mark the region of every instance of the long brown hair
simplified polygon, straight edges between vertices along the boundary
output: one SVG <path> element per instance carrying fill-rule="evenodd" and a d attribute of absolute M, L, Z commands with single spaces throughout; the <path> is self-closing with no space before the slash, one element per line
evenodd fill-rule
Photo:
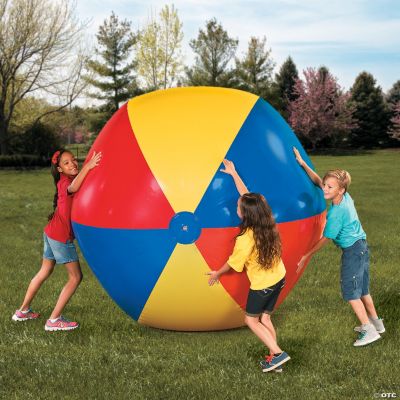
<path fill-rule="evenodd" d="M 239 205 L 242 216 L 242 222 L 239 227 L 240 231 L 239 235 L 241 235 L 249 229 L 253 231 L 256 249 L 258 253 L 258 263 L 265 269 L 270 269 L 281 256 L 281 241 L 271 209 L 263 195 L 256 193 L 247 193 L 241 196 Z"/>
<path fill-rule="evenodd" d="M 55 210 L 56 210 L 58 199 L 58 192 L 57 183 L 59 182 L 60 178 L 60 172 L 58 171 L 59 163 L 61 159 L 62 154 L 66 152 L 71 153 L 67 150 L 63 149 L 60 149 L 56 151 L 52 157 L 51 162 L 51 173 L 53 177 L 56 189 L 53 200 L 53 210 L 48 216 L 48 221 L 50 221 L 54 215 Z"/>

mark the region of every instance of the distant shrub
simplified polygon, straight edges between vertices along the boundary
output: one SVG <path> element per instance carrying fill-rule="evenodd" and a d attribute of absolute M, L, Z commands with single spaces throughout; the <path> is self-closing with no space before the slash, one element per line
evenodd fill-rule
<path fill-rule="evenodd" d="M 0 155 L 0 168 L 14 168 L 18 169 L 21 168 L 44 167 L 50 165 L 50 161 L 48 157 L 34 154 L 13 154 L 11 155 Z"/>
<path fill-rule="evenodd" d="M 56 133 L 52 127 L 39 122 L 24 132 L 12 135 L 9 145 L 10 153 L 14 155 L 36 155 L 41 157 L 50 158 L 54 151 L 61 147 L 60 138 Z"/>

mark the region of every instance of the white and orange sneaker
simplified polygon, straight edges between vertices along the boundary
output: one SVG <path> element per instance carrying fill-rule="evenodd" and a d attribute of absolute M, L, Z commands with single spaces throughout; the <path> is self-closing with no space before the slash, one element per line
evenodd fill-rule
<path fill-rule="evenodd" d="M 70 321 L 66 319 L 62 316 L 61 316 L 55 320 L 51 320 L 49 319 L 46 321 L 45 328 L 46 331 L 65 331 L 72 330 L 78 328 L 79 324 L 76 322 Z"/>

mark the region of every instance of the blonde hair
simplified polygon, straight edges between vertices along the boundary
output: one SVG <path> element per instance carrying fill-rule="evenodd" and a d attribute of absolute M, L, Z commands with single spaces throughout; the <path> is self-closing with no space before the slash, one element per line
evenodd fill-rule
<path fill-rule="evenodd" d="M 350 174 L 346 170 L 338 169 L 333 169 L 335 170 L 331 170 L 327 171 L 323 178 L 324 183 L 326 179 L 330 177 L 337 179 L 340 188 L 344 188 L 346 192 L 351 183 L 351 178 Z"/>

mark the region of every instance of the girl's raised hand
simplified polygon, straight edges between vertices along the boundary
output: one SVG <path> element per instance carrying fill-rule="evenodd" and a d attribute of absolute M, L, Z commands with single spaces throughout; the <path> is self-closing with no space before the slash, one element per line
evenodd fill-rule
<path fill-rule="evenodd" d="M 210 276 L 208 282 L 209 286 L 211 286 L 215 284 L 216 282 L 218 285 L 219 281 L 218 275 L 217 271 L 210 271 L 205 274 Z"/>
<path fill-rule="evenodd" d="M 224 159 L 223 162 L 225 168 L 224 169 L 220 169 L 220 171 L 228 174 L 233 175 L 235 172 L 236 174 L 235 166 L 233 162 L 226 159 Z"/>
<path fill-rule="evenodd" d="M 303 166 L 304 162 L 304 161 L 301 156 L 297 148 L 295 147 L 293 147 L 293 151 L 295 155 L 295 157 L 298 163 L 302 166 Z"/>
<path fill-rule="evenodd" d="M 97 154 L 94 150 L 94 152 L 91 159 L 89 160 L 87 164 L 86 164 L 89 170 L 93 169 L 95 167 L 99 164 L 100 161 L 102 156 L 102 152 L 98 152 Z"/>

